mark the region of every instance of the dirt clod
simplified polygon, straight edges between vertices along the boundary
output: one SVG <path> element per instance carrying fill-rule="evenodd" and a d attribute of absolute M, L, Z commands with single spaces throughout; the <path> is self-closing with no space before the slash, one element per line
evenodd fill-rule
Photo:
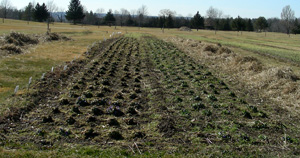
<path fill-rule="evenodd" d="M 47 116 L 49 117 L 43 117 L 42 122 L 45 123 L 49 123 L 54 122 L 51 116 Z"/>
<path fill-rule="evenodd" d="M 67 120 L 66 122 L 70 125 L 73 125 L 76 121 L 73 117 L 71 117 L 68 119 Z"/>
<path fill-rule="evenodd" d="M 93 129 L 89 129 L 84 132 L 85 138 L 86 139 L 93 138 L 99 135 L 98 133 L 95 133 Z"/>
<path fill-rule="evenodd" d="M 94 107 L 92 110 L 93 114 L 97 116 L 104 114 L 103 113 L 103 111 L 98 108 Z"/>
<path fill-rule="evenodd" d="M 116 140 L 120 140 L 124 139 L 121 133 L 117 131 L 113 131 L 109 133 L 109 137 L 112 139 Z"/>
<path fill-rule="evenodd" d="M 113 119 L 109 119 L 107 122 L 108 125 L 113 126 L 120 126 L 119 122 L 115 119 L 111 118 Z"/>

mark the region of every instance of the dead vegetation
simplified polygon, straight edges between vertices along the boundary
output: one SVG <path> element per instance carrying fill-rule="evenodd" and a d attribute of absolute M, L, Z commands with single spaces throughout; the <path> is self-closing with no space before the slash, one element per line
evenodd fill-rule
<path fill-rule="evenodd" d="M 173 42 L 188 54 L 216 71 L 221 74 L 226 74 L 227 81 L 233 82 L 233 85 L 237 84 L 241 87 L 246 88 L 250 92 L 255 93 L 262 98 L 270 99 L 280 105 L 292 111 L 299 109 L 300 87 L 298 82 L 299 78 L 289 67 L 269 67 L 263 64 L 261 61 L 254 57 L 238 55 L 228 48 L 217 44 L 205 44 L 195 40 L 179 38 L 170 38 L 166 40 Z M 245 94 L 248 95 L 253 95 L 251 94 Z"/>
<path fill-rule="evenodd" d="M 12 31 L 9 35 L 5 36 L 5 39 L 6 43 L 13 44 L 17 46 L 23 46 L 33 44 L 38 44 L 39 40 L 31 36 L 23 34 L 24 33 L 13 32 Z"/>
<path fill-rule="evenodd" d="M 24 53 L 26 49 L 27 49 L 31 46 L 36 45 L 40 43 L 47 42 L 56 41 L 60 40 L 65 41 L 71 40 L 71 39 L 63 35 L 61 35 L 57 33 L 52 33 L 42 34 L 38 35 L 34 34 L 29 35 L 21 33 L 15 32 L 11 32 L 10 34 L 0 37 L 0 46 L 1 44 L 0 51 L 0 56 L 5 56 L 9 55 L 20 54 Z"/>
<path fill-rule="evenodd" d="M 72 39 L 70 38 L 65 36 L 57 33 L 47 33 L 46 35 L 42 37 L 44 40 L 45 41 L 49 41 L 47 42 L 52 41 L 59 41 L 57 40 L 68 41 Z"/>
<path fill-rule="evenodd" d="M 192 31 L 189 27 L 183 26 L 184 27 L 180 27 L 179 30 L 180 31 L 188 31 L 188 32 Z"/>

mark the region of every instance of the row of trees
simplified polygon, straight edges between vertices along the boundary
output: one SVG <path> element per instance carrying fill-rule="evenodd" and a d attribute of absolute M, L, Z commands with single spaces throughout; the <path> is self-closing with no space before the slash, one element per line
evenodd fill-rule
<path fill-rule="evenodd" d="M 148 16 L 147 6 L 143 6 L 138 9 L 129 11 L 123 8 L 118 11 L 114 11 L 110 10 L 106 13 L 104 13 L 104 9 L 99 9 L 95 12 L 89 12 L 81 5 L 79 0 L 71 0 L 66 12 L 56 6 L 53 1 L 48 1 L 47 6 L 44 2 L 43 5 L 30 3 L 22 10 L 18 10 L 13 8 L 9 0 L 2 0 L 0 7 L 0 12 L 4 22 L 4 18 L 20 19 L 30 21 L 56 21 L 63 22 L 65 18 L 75 24 L 79 23 L 95 25 L 108 25 L 129 26 L 148 27 L 171 28 L 178 28 L 182 26 L 187 26 L 196 29 L 209 29 L 217 31 L 218 30 L 224 30 L 229 31 L 233 30 L 238 31 L 256 31 L 260 32 L 264 31 L 279 32 L 285 32 L 288 34 L 292 33 L 299 34 L 300 32 L 300 25 L 299 20 L 295 18 L 295 14 L 291 7 L 289 6 L 284 7 L 281 14 L 281 19 L 275 18 L 266 19 L 265 17 L 260 17 L 256 19 L 247 19 L 239 16 L 234 18 L 224 15 L 222 11 L 216 8 L 210 7 L 206 12 L 205 16 L 200 15 L 198 11 L 193 17 L 184 17 L 176 14 L 176 12 L 168 9 L 164 9 L 160 11 L 158 16 Z"/>

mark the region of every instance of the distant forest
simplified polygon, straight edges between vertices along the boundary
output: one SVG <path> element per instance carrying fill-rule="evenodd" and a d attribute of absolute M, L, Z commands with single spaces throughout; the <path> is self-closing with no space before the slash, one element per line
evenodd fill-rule
<path fill-rule="evenodd" d="M 71 22 L 75 24 L 103 25 L 116 26 L 156 27 L 157 28 L 179 28 L 183 26 L 195 29 L 201 29 L 229 31 L 237 31 L 276 32 L 300 34 L 300 19 L 295 18 L 294 12 L 289 5 L 282 8 L 281 18 L 269 18 L 267 19 L 263 16 L 251 19 L 238 16 L 239 17 L 231 17 L 225 14 L 219 9 L 211 7 L 206 11 L 206 15 L 200 15 L 199 11 L 190 17 L 181 16 L 176 14 L 176 12 L 168 9 L 164 9 L 156 16 L 148 16 L 147 6 L 142 6 L 136 10 L 129 11 L 123 8 L 119 10 L 112 11 L 111 9 L 107 12 L 103 9 L 99 8 L 96 12 L 88 11 L 81 5 L 79 0 L 71 0 L 67 10 L 57 7 L 53 0 L 46 3 L 48 4 L 30 3 L 22 9 L 15 9 L 9 0 L 2 0 L 0 7 L 0 15 L 4 24 L 6 18 L 13 19 L 31 21 L 47 22 L 51 23 L 56 22 Z"/>

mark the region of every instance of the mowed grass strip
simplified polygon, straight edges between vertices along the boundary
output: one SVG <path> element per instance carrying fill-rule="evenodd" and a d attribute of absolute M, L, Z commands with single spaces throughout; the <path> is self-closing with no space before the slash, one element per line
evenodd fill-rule
<path fill-rule="evenodd" d="M 300 65 L 300 46 L 296 43 L 300 43 L 300 38 L 294 35 L 289 38 L 286 34 L 272 33 L 267 33 L 267 37 L 261 36 L 262 34 L 251 32 L 244 32 L 242 36 L 239 32 L 239 36 L 233 32 L 227 33 L 229 32 L 219 31 L 217 35 L 208 35 L 208 31 L 199 31 L 200 32 L 186 33 L 176 33 L 177 36 L 185 38 L 190 39 L 198 40 L 213 43 L 219 43 L 226 46 L 238 48 L 263 55 L 268 55 L 276 58 L 283 59 L 287 61 L 292 61 Z M 214 32 L 210 31 L 211 34 Z"/>

